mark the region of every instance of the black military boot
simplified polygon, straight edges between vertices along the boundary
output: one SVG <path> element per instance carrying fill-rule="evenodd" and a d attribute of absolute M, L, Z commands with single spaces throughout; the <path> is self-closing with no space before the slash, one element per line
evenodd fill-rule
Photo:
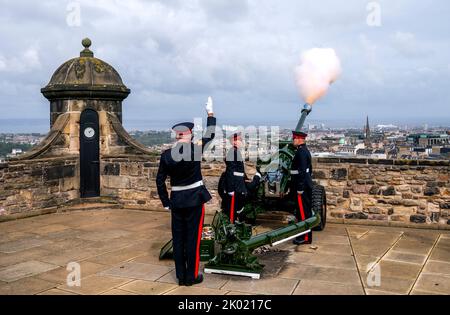
<path fill-rule="evenodd" d="M 305 241 L 304 237 L 296 237 L 298 238 L 294 239 L 293 244 L 298 246 L 301 245 L 305 245 L 313 243 L 310 241 L 312 240 Z"/>
<path fill-rule="evenodd" d="M 186 286 L 190 286 L 202 283 L 204 279 L 203 280 L 203 275 L 201 274 L 199 274 L 197 278 L 193 281 L 189 281 L 185 283 Z"/>

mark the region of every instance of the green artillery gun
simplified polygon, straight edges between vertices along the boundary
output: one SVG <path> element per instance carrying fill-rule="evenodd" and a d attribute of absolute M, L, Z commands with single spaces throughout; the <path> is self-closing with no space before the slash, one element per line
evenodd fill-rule
<path fill-rule="evenodd" d="M 264 179 L 264 183 L 253 198 L 244 208 L 242 216 L 244 220 L 231 223 L 229 218 L 223 212 L 217 212 L 213 220 L 212 224 L 204 227 L 200 248 L 200 254 L 201 260 L 207 262 L 205 266 L 205 273 L 225 274 L 250 277 L 254 279 L 259 279 L 264 266 L 258 262 L 257 258 L 253 253 L 255 249 L 264 246 L 276 246 L 308 233 L 312 230 L 324 230 L 326 223 L 326 196 L 325 187 L 315 184 L 313 188 L 312 204 L 313 216 L 305 221 L 299 222 L 292 221 L 287 226 L 268 232 L 252 236 L 252 227 L 249 223 L 254 223 L 259 214 L 269 211 L 293 211 L 297 205 L 285 196 L 289 193 L 290 169 L 296 150 L 289 142 L 281 143 L 279 151 L 273 155 L 268 163 L 259 163 L 260 169 Z M 168 258 L 171 254 L 172 246 L 172 240 L 161 249 L 160 259 Z M 301 129 L 306 118 L 311 111 L 311 107 L 306 104 L 296 130 Z"/>
<path fill-rule="evenodd" d="M 263 177 L 263 183 L 259 188 L 257 192 L 245 206 L 241 216 L 247 223 L 255 223 L 258 215 L 270 211 L 281 211 L 293 213 L 297 206 L 294 200 L 288 197 L 290 182 L 290 172 L 292 161 L 296 152 L 296 148 L 289 142 L 280 142 L 280 150 L 272 156 L 268 163 L 259 162 L 258 166 Z M 321 231 L 325 228 L 327 211 L 326 206 L 327 205 L 325 187 L 314 183 L 312 194 L 312 210 L 321 217 L 321 223 L 313 230 Z"/>
<path fill-rule="evenodd" d="M 251 235 L 252 227 L 245 223 L 238 222 L 234 224 L 229 224 L 229 219 L 223 214 L 218 212 L 215 217 L 213 223 L 213 227 L 216 232 L 215 237 L 215 245 L 218 247 L 215 256 L 205 265 L 205 273 L 225 274 L 230 275 L 250 277 L 254 279 L 260 279 L 264 266 L 258 262 L 257 257 L 253 254 L 254 250 L 263 246 L 276 246 L 302 235 L 309 233 L 312 229 L 320 224 L 321 220 L 319 215 L 315 215 L 305 221 L 296 223 L 292 222 L 287 226 L 271 231 L 253 236 Z"/>
<path fill-rule="evenodd" d="M 238 221 L 232 224 L 227 216 L 221 212 L 217 212 L 211 225 L 204 225 L 200 247 L 200 256 L 202 261 L 207 262 L 205 266 L 205 273 L 223 274 L 250 277 L 254 279 L 260 279 L 264 266 L 258 262 L 257 257 L 253 254 L 254 250 L 263 246 L 276 246 L 300 236 L 308 233 L 314 228 L 320 226 L 321 222 L 321 217 L 317 214 L 306 220 L 301 222 L 292 222 L 286 226 L 272 231 L 252 236 L 252 225 Z M 160 259 L 170 258 L 172 254 L 172 240 L 162 248 L 160 255 Z"/>
<path fill-rule="evenodd" d="M 291 165 L 297 149 L 289 142 L 280 142 L 279 151 L 272 155 L 268 162 L 259 161 L 258 166 L 263 177 L 263 185 L 261 185 L 256 193 L 246 205 L 240 217 L 249 223 L 255 223 L 258 215 L 270 211 L 281 211 L 294 213 L 294 211 L 297 207 L 296 203 L 293 199 L 288 197 L 290 182 L 290 175 Z M 327 209 L 326 192 L 323 186 L 314 183 L 312 194 L 312 208 L 313 212 L 320 216 L 321 220 L 319 225 L 313 229 L 317 231 L 322 231 L 325 227 L 326 223 Z M 306 104 L 303 109 L 296 130 L 301 130 L 307 117 L 311 112 L 312 109 L 310 105 Z"/>

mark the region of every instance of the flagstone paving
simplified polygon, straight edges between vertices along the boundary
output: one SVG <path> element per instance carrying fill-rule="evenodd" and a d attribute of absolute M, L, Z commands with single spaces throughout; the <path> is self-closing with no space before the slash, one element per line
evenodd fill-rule
<path fill-rule="evenodd" d="M 289 243 L 280 246 L 275 250 L 261 254 L 260 260 L 266 265 L 261 281 L 222 275 L 205 275 L 205 280 L 201 285 L 190 287 L 179 287 L 176 280 L 173 261 L 159 261 L 159 250 L 171 237 L 169 214 L 164 212 L 148 212 L 129 210 L 105 209 L 54 214 L 0 223 L 0 294 L 28 294 L 51 295 L 81 294 L 128 295 L 178 294 L 195 295 L 274 295 L 279 294 L 308 295 L 313 294 L 350 295 L 409 294 L 415 295 L 434 294 L 450 294 L 450 232 L 446 231 L 384 227 L 329 224 L 324 232 L 314 233 L 314 245 L 297 247 Z M 72 284 L 72 261 L 80 265 L 81 287 Z M 265 231 L 269 227 L 261 226 L 257 231 Z"/>

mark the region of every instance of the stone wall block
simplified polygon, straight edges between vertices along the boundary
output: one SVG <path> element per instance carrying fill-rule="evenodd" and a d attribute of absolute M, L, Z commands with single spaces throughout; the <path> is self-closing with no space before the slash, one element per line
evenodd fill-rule
<path fill-rule="evenodd" d="M 331 172 L 331 179 L 339 181 L 346 180 L 348 175 L 348 170 L 345 168 L 338 168 L 336 169 L 332 169 Z"/>
<path fill-rule="evenodd" d="M 133 189 L 143 191 L 148 191 L 150 187 L 150 181 L 148 178 L 142 177 L 131 177 L 130 180 L 130 187 Z"/>
<path fill-rule="evenodd" d="M 120 175 L 120 164 L 118 163 L 104 163 L 103 166 L 103 175 L 107 175 L 118 176 Z"/>
<path fill-rule="evenodd" d="M 125 189 L 130 189 L 131 187 L 131 181 L 129 177 L 125 176 L 102 176 L 102 180 L 104 187 L 108 188 Z"/>
<path fill-rule="evenodd" d="M 141 164 L 130 162 L 128 163 L 122 163 L 120 169 L 120 173 L 121 175 L 138 176 L 142 176 L 143 174 L 143 165 Z"/>

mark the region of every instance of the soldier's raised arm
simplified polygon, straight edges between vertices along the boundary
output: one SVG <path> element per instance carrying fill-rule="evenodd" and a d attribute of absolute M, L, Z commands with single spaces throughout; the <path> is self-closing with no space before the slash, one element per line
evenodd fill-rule
<path fill-rule="evenodd" d="M 206 104 L 206 110 L 208 115 L 207 122 L 207 128 L 202 138 L 202 150 L 203 152 L 212 141 L 215 137 L 216 119 L 214 116 L 213 101 L 212 97 L 209 97 Z"/>

